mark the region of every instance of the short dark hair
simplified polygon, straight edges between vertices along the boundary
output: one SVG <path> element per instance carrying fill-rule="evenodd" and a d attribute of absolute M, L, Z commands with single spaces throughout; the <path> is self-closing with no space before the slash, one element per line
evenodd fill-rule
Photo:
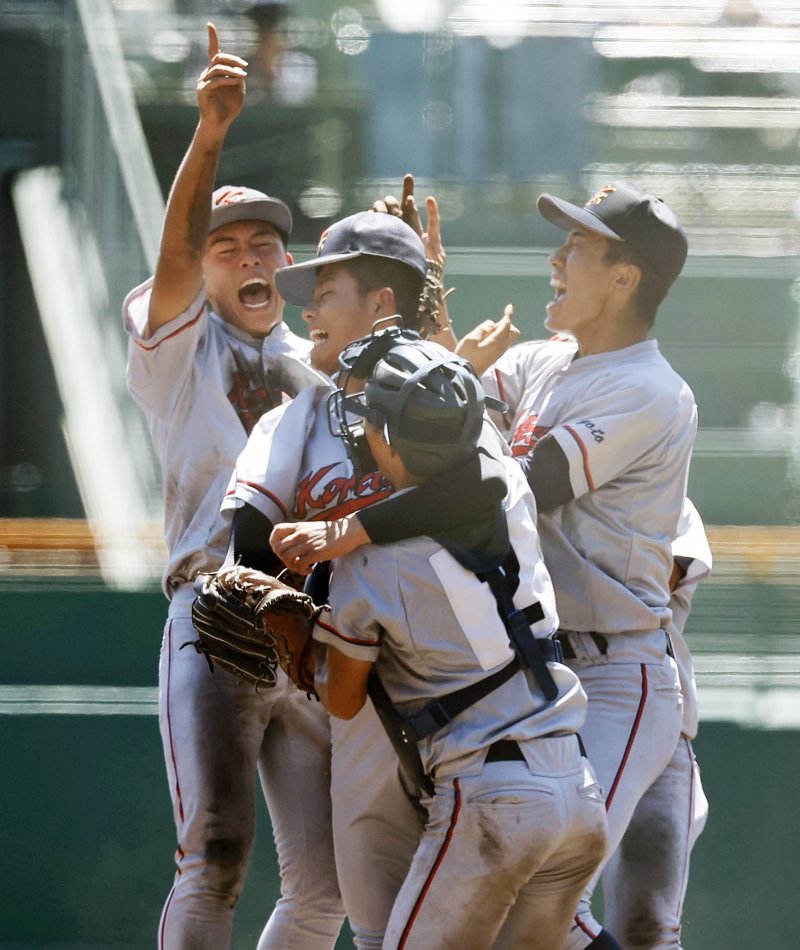
<path fill-rule="evenodd" d="M 636 310 L 641 320 L 651 327 L 654 325 L 657 311 L 667 294 L 668 290 L 663 280 L 651 265 L 632 247 L 627 242 L 609 239 L 604 257 L 604 262 L 610 265 L 623 262 L 635 265 L 640 271 L 640 282 L 636 292 L 635 301 Z"/>
<path fill-rule="evenodd" d="M 402 317 L 406 328 L 419 331 L 419 304 L 424 282 L 424 278 L 418 271 L 404 263 L 394 259 L 365 254 L 352 260 L 343 262 L 356 281 L 359 293 L 363 295 L 371 291 L 385 287 L 391 288 L 394 292 L 397 311 Z"/>

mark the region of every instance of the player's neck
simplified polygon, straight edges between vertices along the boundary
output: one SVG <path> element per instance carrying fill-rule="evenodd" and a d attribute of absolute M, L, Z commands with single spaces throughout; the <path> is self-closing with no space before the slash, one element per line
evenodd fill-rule
<path fill-rule="evenodd" d="M 618 319 L 583 328 L 575 334 L 578 344 L 578 356 L 587 356 L 624 349 L 645 341 L 649 335 L 649 327 L 637 319 Z"/>

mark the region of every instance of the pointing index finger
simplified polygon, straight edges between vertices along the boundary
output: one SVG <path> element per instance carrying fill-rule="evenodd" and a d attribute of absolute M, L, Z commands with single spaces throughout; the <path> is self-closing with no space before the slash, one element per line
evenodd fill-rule
<path fill-rule="evenodd" d="M 209 22 L 207 23 L 208 35 L 208 56 L 210 62 L 219 52 L 220 48 L 219 39 L 216 27 L 213 23 Z"/>

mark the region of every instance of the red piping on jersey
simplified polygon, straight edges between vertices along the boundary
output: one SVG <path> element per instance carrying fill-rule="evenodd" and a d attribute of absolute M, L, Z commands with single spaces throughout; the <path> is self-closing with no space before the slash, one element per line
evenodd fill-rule
<path fill-rule="evenodd" d="M 331 625 L 318 619 L 314 622 L 320 627 L 344 642 L 356 645 L 375 647 L 380 646 L 380 640 L 366 640 L 353 637 L 348 637 L 344 635 Z"/>
<path fill-rule="evenodd" d="M 610 807 L 634 744 L 642 718 L 648 695 L 648 684 L 647 669 L 645 664 L 641 664 L 642 690 L 638 708 L 629 736 L 624 753 L 606 800 L 606 812 Z"/>
<path fill-rule="evenodd" d="M 196 316 L 191 320 L 164 337 L 151 346 L 147 346 L 145 342 L 132 337 L 133 341 L 144 350 L 153 351 L 164 342 L 176 336 L 197 323 L 202 315 L 205 308 L 205 303 L 203 303 Z"/>
<path fill-rule="evenodd" d="M 593 940 L 598 936 L 599 936 L 599 932 L 596 933 L 591 930 L 585 925 L 580 917 L 576 915 L 574 919 L 576 925 L 580 929 L 589 937 Z"/>
<path fill-rule="evenodd" d="M 584 474 L 590 491 L 595 491 L 595 485 L 592 478 L 589 466 L 588 454 L 584 444 L 575 430 L 567 424 L 564 428 L 573 438 L 579 447 L 582 455 Z"/>
<path fill-rule="evenodd" d="M 266 489 L 258 484 L 240 479 L 236 479 L 236 485 L 242 485 L 255 490 L 269 499 L 279 510 L 282 516 L 288 520 L 288 516 L 285 508 L 279 499 Z M 230 497 L 235 495 L 235 489 L 227 492 L 225 497 Z"/>
<path fill-rule="evenodd" d="M 495 379 L 498 389 L 498 396 L 500 400 L 507 404 L 508 404 L 506 397 L 501 375 L 498 369 L 495 368 L 494 373 Z M 501 414 L 507 429 L 510 429 L 511 425 L 511 417 L 510 413 L 506 411 Z"/>
<path fill-rule="evenodd" d="M 417 899 L 398 943 L 398 950 L 403 950 L 409 937 L 410 932 L 424 900 L 430 888 L 452 840 L 459 815 L 461 806 L 461 796 L 460 781 L 457 777 L 453 783 L 455 796 L 453 809 L 448 830 L 438 855 L 427 877 L 424 885 Z"/>

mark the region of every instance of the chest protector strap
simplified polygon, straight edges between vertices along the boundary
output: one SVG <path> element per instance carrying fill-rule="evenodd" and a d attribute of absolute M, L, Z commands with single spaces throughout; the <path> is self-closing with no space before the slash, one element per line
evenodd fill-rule
<path fill-rule="evenodd" d="M 489 585 L 515 655 L 508 664 L 483 679 L 451 692 L 429 703 L 419 711 L 405 718 L 403 727 L 403 741 L 419 741 L 445 726 L 455 717 L 505 683 L 521 668 L 529 668 L 546 699 L 551 702 L 559 692 L 546 663 L 563 661 L 560 642 L 550 638 L 545 639 L 535 638 L 529 627 L 545 617 L 539 601 L 521 610 L 514 605 L 513 594 L 519 583 L 519 563 L 510 545 L 503 565 L 486 571 L 475 571 L 477 577 Z M 445 541 L 437 539 L 459 561 L 460 549 L 455 545 L 451 549 Z"/>

